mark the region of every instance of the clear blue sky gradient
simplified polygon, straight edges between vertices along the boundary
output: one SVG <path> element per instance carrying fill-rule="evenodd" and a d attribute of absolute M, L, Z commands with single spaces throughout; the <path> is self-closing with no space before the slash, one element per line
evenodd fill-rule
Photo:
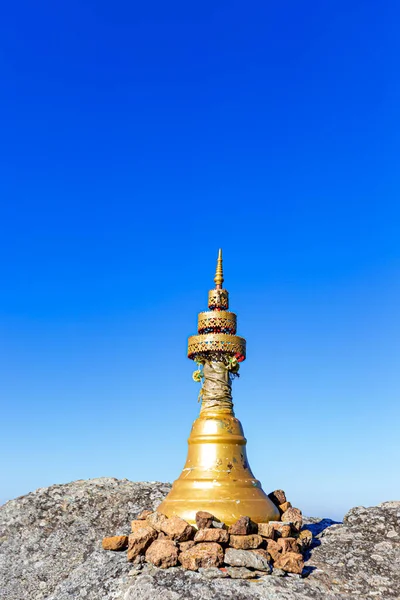
<path fill-rule="evenodd" d="M 212 286 L 217 249 L 223 247 L 226 282 L 242 335 L 248 339 L 248 357 L 234 386 L 236 413 L 245 427 L 250 464 L 267 492 L 280 486 L 305 513 L 339 518 L 352 506 L 400 498 L 400 380 L 400 205 L 399 152 L 400 148 L 399 5 L 396 1 L 254 2 L 114 2 L 75 0 L 67 2 L 19 2 L 3 4 L 0 25 L 0 204 L 0 337 L 1 451 L 0 496 L 2 501 L 52 483 L 102 476 L 170 482 L 180 474 L 186 455 L 186 440 L 198 411 L 198 385 L 191 380 L 193 365 L 186 357 L 186 336 L 195 332 L 197 313 L 206 308 L 207 292 Z"/>

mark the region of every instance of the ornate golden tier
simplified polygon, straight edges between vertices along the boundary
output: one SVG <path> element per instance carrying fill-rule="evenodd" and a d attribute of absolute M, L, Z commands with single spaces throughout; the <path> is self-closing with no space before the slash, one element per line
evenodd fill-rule
<path fill-rule="evenodd" d="M 246 356 L 246 340 L 243 338 L 235 335 L 210 333 L 212 334 L 207 334 L 190 336 L 188 342 L 188 357 L 194 360 L 198 357 L 206 358 L 207 353 L 218 353 L 222 355 L 233 356 L 237 354 L 244 360 Z"/>
<path fill-rule="evenodd" d="M 248 464 L 246 452 L 246 441 L 240 421 L 234 416 L 231 389 L 232 380 L 246 354 L 246 339 L 233 334 L 218 333 L 218 328 L 227 323 L 236 330 L 236 315 L 228 312 L 228 292 L 221 289 L 223 281 L 222 254 L 220 250 L 215 278 L 216 288 L 209 293 L 209 305 L 212 311 L 200 313 L 198 322 L 200 331 L 208 327 L 212 329 L 212 333 L 190 336 L 188 343 L 188 358 L 199 359 L 202 364 L 193 375 L 196 381 L 203 380 L 200 396 L 202 401 L 200 415 L 194 422 L 188 441 L 189 446 L 186 463 L 180 476 L 174 483 L 170 492 L 157 510 L 167 516 L 178 515 L 194 525 L 196 511 L 207 510 L 227 524 L 231 524 L 241 516 L 248 516 L 258 523 L 280 519 L 279 511 L 262 490 L 260 482 L 255 478 Z"/>
<path fill-rule="evenodd" d="M 231 312 L 223 311 L 206 311 L 198 314 L 198 330 L 199 334 L 206 334 L 218 328 L 219 333 L 224 333 L 232 335 L 236 334 L 236 314 Z"/>
<path fill-rule="evenodd" d="M 213 289 L 208 292 L 208 308 L 211 310 L 227 310 L 229 307 L 229 294 L 227 290 L 223 289 Z"/>

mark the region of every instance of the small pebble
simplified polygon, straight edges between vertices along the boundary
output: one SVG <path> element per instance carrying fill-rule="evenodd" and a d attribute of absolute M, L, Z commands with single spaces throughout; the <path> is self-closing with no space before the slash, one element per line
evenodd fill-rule
<path fill-rule="evenodd" d="M 255 572 L 251 571 L 245 567 L 227 567 L 226 570 L 229 576 L 234 579 L 252 579 L 256 577 Z"/>
<path fill-rule="evenodd" d="M 203 576 L 209 579 L 218 578 L 226 578 L 229 576 L 227 572 L 223 571 L 216 567 L 211 567 L 209 568 L 199 568 L 199 573 Z"/>
<path fill-rule="evenodd" d="M 274 568 L 272 572 L 272 575 L 276 577 L 284 577 L 288 574 L 286 572 L 281 569 L 275 568 Z"/>

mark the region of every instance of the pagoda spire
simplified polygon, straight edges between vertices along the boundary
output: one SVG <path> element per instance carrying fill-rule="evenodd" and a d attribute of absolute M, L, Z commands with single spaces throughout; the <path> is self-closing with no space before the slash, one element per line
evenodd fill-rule
<path fill-rule="evenodd" d="M 224 281 L 223 272 L 223 267 L 222 262 L 223 264 L 222 253 L 222 249 L 219 249 L 219 251 L 217 261 L 216 273 L 214 279 L 214 281 L 216 285 L 216 289 L 222 289 L 222 285 Z"/>

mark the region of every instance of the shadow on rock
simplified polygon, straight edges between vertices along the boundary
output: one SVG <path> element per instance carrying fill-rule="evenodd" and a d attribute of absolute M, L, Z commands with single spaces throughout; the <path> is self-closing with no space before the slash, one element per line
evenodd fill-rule
<path fill-rule="evenodd" d="M 309 560 L 312 554 L 313 549 L 321 545 L 321 541 L 317 537 L 325 530 L 333 525 L 339 525 L 343 523 L 336 521 L 330 519 L 324 518 L 317 522 L 304 524 L 303 528 L 312 532 L 313 538 L 312 542 L 310 546 L 307 550 L 304 555 L 304 560 L 307 561 Z M 303 577 L 307 577 L 314 569 L 314 567 L 308 567 L 307 564 L 303 573 Z"/>
<path fill-rule="evenodd" d="M 303 526 L 303 530 L 304 529 L 310 530 L 313 535 L 313 539 L 317 536 L 323 531 L 329 527 L 333 525 L 342 524 L 342 522 L 335 521 L 330 519 L 324 518 L 317 522 L 313 523 L 307 523 Z"/>

